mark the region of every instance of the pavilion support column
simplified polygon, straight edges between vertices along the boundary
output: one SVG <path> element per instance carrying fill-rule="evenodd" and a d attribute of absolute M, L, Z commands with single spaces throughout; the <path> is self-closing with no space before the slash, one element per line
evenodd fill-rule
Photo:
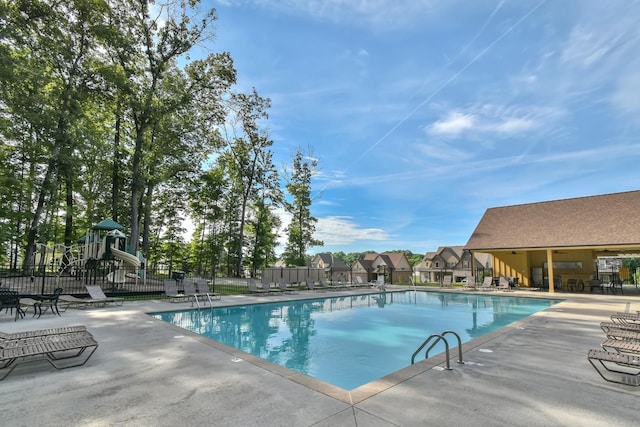
<path fill-rule="evenodd" d="M 555 283 L 554 278 L 553 259 L 552 255 L 553 253 L 551 249 L 547 249 L 547 258 L 549 287 L 549 292 L 554 294 L 555 290 L 554 285 Z"/>

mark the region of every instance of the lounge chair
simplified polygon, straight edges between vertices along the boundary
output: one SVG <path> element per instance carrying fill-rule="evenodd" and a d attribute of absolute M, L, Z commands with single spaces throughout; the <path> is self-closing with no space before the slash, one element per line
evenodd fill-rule
<path fill-rule="evenodd" d="M 629 323 L 607 322 L 601 322 L 600 325 L 601 329 L 607 334 L 608 334 L 610 330 L 623 330 L 636 332 L 640 332 L 640 323 Z"/>
<path fill-rule="evenodd" d="M 498 284 L 496 288 L 497 290 L 508 291 L 512 291 L 509 281 L 506 277 L 500 277 L 499 280 Z"/>
<path fill-rule="evenodd" d="M 640 355 L 640 342 L 635 340 L 623 339 L 607 339 L 600 345 L 604 350 L 613 352 L 614 351 L 620 353 L 630 353 Z"/>
<path fill-rule="evenodd" d="M 372 286 L 371 283 L 365 283 L 361 276 L 356 275 L 354 278 L 355 282 L 354 286 L 363 287 L 370 287 Z"/>
<path fill-rule="evenodd" d="M 289 286 L 284 279 L 284 278 L 281 277 L 277 279 L 277 285 L 280 290 L 284 293 L 294 293 L 297 291 L 296 290 Z"/>
<path fill-rule="evenodd" d="M 190 279 L 186 279 L 183 281 L 184 291 L 185 295 L 191 296 L 191 305 L 193 306 L 195 301 L 196 306 L 200 309 L 200 298 L 205 304 L 208 300 L 210 306 L 212 306 L 212 302 L 208 292 L 200 293 L 196 288 L 195 282 Z"/>
<path fill-rule="evenodd" d="M 635 323 L 640 322 L 640 312 L 631 313 L 627 313 L 619 312 L 611 315 L 610 317 L 612 321 L 612 322 L 621 323 Z"/>
<path fill-rule="evenodd" d="M 609 328 L 605 334 L 608 339 L 624 340 L 639 341 L 640 343 L 640 331 L 636 331 L 628 330 L 613 328 Z"/>
<path fill-rule="evenodd" d="M 479 289 L 485 291 L 490 291 L 495 289 L 493 285 L 493 277 L 491 276 L 485 276 L 483 282 L 478 288 Z"/>
<path fill-rule="evenodd" d="M 181 302 L 190 301 L 192 297 L 190 295 L 182 294 L 178 293 L 177 284 L 176 280 L 169 279 L 163 281 L 165 291 L 165 295 L 167 299 L 171 302 Z"/>
<path fill-rule="evenodd" d="M 124 298 L 114 297 L 107 297 L 104 293 L 102 289 L 99 285 L 85 285 L 86 288 L 90 296 L 93 300 L 104 301 L 106 304 L 113 303 L 118 306 L 122 306 L 124 302 Z"/>
<path fill-rule="evenodd" d="M 466 279 L 466 283 L 464 284 L 462 289 L 465 290 L 475 290 L 478 288 L 477 287 L 474 276 L 468 276 Z"/>
<path fill-rule="evenodd" d="M 603 379 L 610 382 L 636 386 L 640 385 L 639 377 L 640 373 L 640 355 L 636 354 L 624 354 L 596 349 L 590 349 L 587 356 L 590 363 Z"/>
<path fill-rule="evenodd" d="M 247 284 L 249 292 L 253 294 L 266 294 L 269 292 L 268 291 L 262 288 L 258 288 L 257 285 L 257 281 L 254 279 L 249 279 Z"/>
<path fill-rule="evenodd" d="M 196 279 L 194 280 L 197 292 L 202 295 L 206 295 L 210 300 L 221 300 L 221 295 L 217 293 L 210 291 L 209 286 L 209 281 L 205 279 Z"/>
<path fill-rule="evenodd" d="M 321 276 L 318 280 L 318 289 L 321 289 L 327 291 L 331 291 L 337 289 L 336 287 L 329 284 L 325 278 Z"/>
<path fill-rule="evenodd" d="M 445 277 L 444 275 L 441 285 L 441 287 L 446 288 L 452 288 L 452 276 L 446 275 Z"/>
<path fill-rule="evenodd" d="M 85 309 L 90 306 L 97 307 L 101 307 L 107 304 L 103 301 L 99 300 L 94 300 L 90 298 L 78 298 L 74 296 L 70 295 L 60 295 L 59 299 L 60 305 L 65 312 L 69 307 L 73 307 L 79 309 Z"/>
<path fill-rule="evenodd" d="M 281 289 L 277 287 L 273 287 L 271 282 L 262 278 L 261 283 L 262 289 L 268 293 L 282 293 Z"/>
<path fill-rule="evenodd" d="M 86 329 L 81 331 L 59 333 L 27 337 L 8 339 L 0 339 L 0 349 L 5 349 L 33 345 L 57 343 L 74 339 L 88 337 L 92 336 Z"/>
<path fill-rule="evenodd" d="M 309 291 L 314 291 L 316 288 L 316 282 L 310 277 L 312 276 L 307 276 L 306 280 L 305 278 L 304 281 L 305 285 L 307 285 L 307 289 L 311 290 Z"/>
<path fill-rule="evenodd" d="M 319 286 L 323 289 L 334 290 L 339 289 L 339 287 L 332 285 L 330 285 L 324 277 L 320 277 L 319 282 Z"/>
<path fill-rule="evenodd" d="M 0 332 L 0 339 L 8 339 L 10 340 L 15 339 L 28 338 L 40 336 L 55 335 L 59 334 L 72 333 L 86 331 L 86 327 L 82 325 L 78 326 L 74 326 L 54 328 L 34 330 L 23 332 L 10 333 L 4 332 Z"/>
<path fill-rule="evenodd" d="M 52 334 L 46 335 L 47 339 L 42 339 L 38 342 L 6 348 L 0 348 L 0 371 L 4 370 L 4 374 L 0 378 L 2 381 L 18 364 L 41 360 L 45 360 L 57 369 L 64 369 L 72 367 L 81 366 L 85 364 L 98 347 L 98 344 L 89 332 L 83 332 L 81 336 L 75 336 L 71 338 L 67 336 Z M 69 363 L 65 361 L 77 359 Z M 65 360 L 62 364 L 58 362 Z"/>

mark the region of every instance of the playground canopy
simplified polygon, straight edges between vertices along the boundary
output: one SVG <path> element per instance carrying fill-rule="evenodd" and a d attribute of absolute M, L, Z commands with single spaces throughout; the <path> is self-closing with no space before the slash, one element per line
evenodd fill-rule
<path fill-rule="evenodd" d="M 111 219 L 109 218 L 108 218 L 95 225 L 90 229 L 95 230 L 103 230 L 108 231 L 115 230 L 124 231 L 125 229 L 123 226 L 117 223 Z"/>

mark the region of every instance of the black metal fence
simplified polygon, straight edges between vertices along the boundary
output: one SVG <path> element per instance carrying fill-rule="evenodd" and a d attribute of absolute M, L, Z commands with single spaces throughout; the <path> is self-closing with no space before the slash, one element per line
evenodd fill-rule
<path fill-rule="evenodd" d="M 188 274 L 181 271 L 164 268 L 145 269 L 120 266 L 108 263 L 100 263 L 89 267 L 75 268 L 60 272 L 40 269 L 27 269 L 26 275 L 23 270 L 0 270 L 0 286 L 18 292 L 23 295 L 41 295 L 53 293 L 56 288 L 63 288 L 63 293 L 80 297 L 88 296 L 85 285 L 100 285 L 107 296 L 127 297 L 129 299 L 151 299 L 164 297 L 164 280 L 171 279 L 177 280 L 178 290 L 182 290 L 182 282 L 188 278 L 202 278 L 207 279 L 211 291 L 222 295 L 241 294 L 248 293 L 247 279 Z"/>

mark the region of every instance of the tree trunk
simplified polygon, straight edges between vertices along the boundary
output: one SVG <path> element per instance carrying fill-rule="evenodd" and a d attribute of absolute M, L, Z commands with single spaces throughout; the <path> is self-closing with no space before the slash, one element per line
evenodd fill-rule
<path fill-rule="evenodd" d="M 73 243 L 73 213 L 74 209 L 73 190 L 73 176 L 72 169 L 69 165 L 65 170 L 66 204 L 65 224 L 64 241 L 65 246 L 71 246 Z"/>
<path fill-rule="evenodd" d="M 120 136 L 121 138 L 120 128 L 122 119 L 119 105 L 118 103 L 116 114 L 114 141 L 112 176 L 112 195 L 111 206 L 112 218 L 116 223 L 118 220 L 118 200 L 120 191 L 119 180 L 120 146 Z"/>

